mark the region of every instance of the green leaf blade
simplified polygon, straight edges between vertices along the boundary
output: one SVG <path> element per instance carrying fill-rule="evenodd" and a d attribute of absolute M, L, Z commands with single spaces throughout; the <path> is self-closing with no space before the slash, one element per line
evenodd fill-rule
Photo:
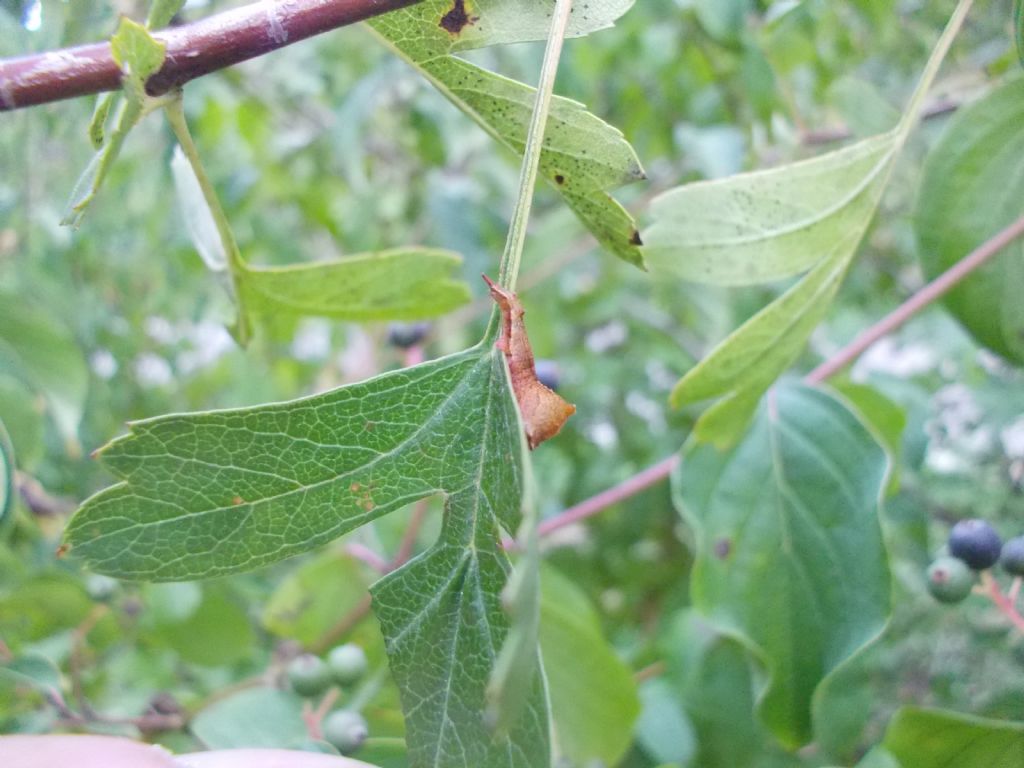
<path fill-rule="evenodd" d="M 71 333 L 59 322 L 48 314 L 25 300 L 12 294 L 0 294 L 0 371 L 9 372 L 45 396 L 52 416 L 65 441 L 74 452 L 78 450 L 78 427 L 82 417 L 88 388 L 88 372 L 85 360 L 79 347 Z"/>
<path fill-rule="evenodd" d="M 742 442 L 726 453 L 709 446 L 691 446 L 673 479 L 678 506 L 697 531 L 698 551 L 692 586 L 694 603 L 720 630 L 739 637 L 767 668 L 770 680 L 758 708 L 765 725 L 786 747 L 797 747 L 811 739 L 811 710 L 816 688 L 831 672 L 879 634 L 888 619 L 890 600 L 889 571 L 876 508 L 888 472 L 888 458 L 864 427 L 838 401 L 820 391 L 801 386 L 779 388 Z"/>
<path fill-rule="evenodd" d="M 387 577 L 373 589 L 375 611 L 381 621 L 406 714 L 412 766 L 534 766 L 546 764 L 549 749 L 546 698 L 540 666 L 521 715 L 504 734 L 496 735 L 485 720 L 486 690 L 497 653 L 509 631 L 500 596 L 509 570 L 498 531 L 515 530 L 520 518 L 525 442 L 503 355 L 495 350 L 493 332 L 479 346 L 452 356 L 290 403 L 216 412 L 166 416 L 131 425 L 131 432 L 102 450 L 103 462 L 124 481 L 87 500 L 68 526 L 65 538 L 93 570 L 132 579 L 171 580 L 204 578 L 250 569 L 312 548 L 417 499 L 443 492 L 448 498 L 441 540 L 427 553 Z"/>
<path fill-rule="evenodd" d="M 446 30 L 440 23 L 454 7 L 445 0 L 432 0 L 370 20 L 369 24 L 388 46 L 422 72 L 446 97 L 502 145 L 519 154 L 523 151 L 535 90 L 450 55 L 455 51 L 488 45 L 546 38 L 551 20 L 548 2 L 525 7 L 502 0 L 463 5 L 470 21 L 457 35 Z M 634 265 L 643 266 L 636 224 L 623 207 L 607 193 L 613 188 L 645 177 L 637 156 L 622 134 L 571 100 L 555 97 L 552 101 L 539 173 L 555 188 L 606 249 Z M 631 5 L 623 0 L 611 0 L 576 12 L 569 34 L 582 34 L 607 26 Z M 516 26 L 500 31 L 491 14 L 498 18 L 521 17 Z"/>
<path fill-rule="evenodd" d="M 126 17 L 121 17 L 118 28 L 111 40 L 111 54 L 123 73 L 123 87 L 128 98 L 141 106 L 147 98 L 145 87 L 146 80 L 162 67 L 166 54 L 166 44 L 152 36 L 146 28 Z"/>
<path fill-rule="evenodd" d="M 548 723 L 543 680 L 536 665 L 529 698 L 516 721 L 501 733 L 495 733 L 483 715 L 487 705 L 486 686 L 510 625 L 499 597 L 509 571 L 507 560 L 496 544 L 496 521 L 478 504 L 485 498 L 472 489 L 452 497 L 440 543 L 422 557 L 373 586 L 374 608 L 384 635 L 392 672 L 400 687 L 409 732 L 407 736 L 410 764 L 415 767 L 471 768 L 484 765 L 495 768 L 532 768 L 549 763 L 547 732 Z"/>
<path fill-rule="evenodd" d="M 6 522 L 13 509 L 15 497 L 15 486 L 14 479 L 16 466 L 13 447 L 2 419 L 0 419 L 0 527 Z"/>
<path fill-rule="evenodd" d="M 640 713 L 639 693 L 631 671 L 619 658 L 603 636 L 598 617 L 585 594 L 565 576 L 548 567 L 542 573 L 540 642 L 549 683 L 552 711 L 560 756 L 582 766 L 594 760 L 607 765 L 616 765 L 628 749 L 633 739 L 633 727 Z"/>
<path fill-rule="evenodd" d="M 994 720 L 940 710 L 905 708 L 898 712 L 888 727 L 883 745 L 898 761 L 901 768 L 1016 768 L 1024 757 L 1024 723 Z"/>
<path fill-rule="evenodd" d="M 470 16 L 479 16 L 476 21 L 464 27 L 457 36 L 450 36 L 448 40 L 453 51 L 461 51 L 488 46 L 542 40 L 547 38 L 550 27 L 550 10 L 555 4 L 549 0 L 530 0 L 526 3 L 515 0 L 481 0 L 476 3 L 466 3 Z M 588 0 L 587 5 L 574 8 L 567 30 L 567 37 L 579 37 L 614 26 L 614 21 L 627 12 L 636 0 Z"/>
<path fill-rule="evenodd" d="M 780 297 L 756 314 L 728 337 L 676 384 L 670 395 L 670 402 L 677 407 L 715 397 L 723 398 L 702 414 L 695 428 L 697 439 L 724 447 L 732 444 L 742 436 L 761 396 L 799 354 L 809 336 L 828 310 L 849 267 L 851 253 L 844 242 L 839 242 L 820 264 Z"/>
<path fill-rule="evenodd" d="M 861 233 L 873 214 L 885 182 L 896 145 L 896 134 L 891 132 L 866 139 L 839 150 L 779 168 L 686 185 L 660 195 L 651 205 L 654 223 L 643 232 L 645 258 L 652 269 L 697 282 L 725 285 L 747 285 L 785 278 L 809 269 L 831 251 L 836 241 L 851 242 L 851 233 Z"/>
<path fill-rule="evenodd" d="M 433 248 L 407 247 L 380 252 L 355 255 L 341 259 L 280 267 L 245 267 L 240 282 L 246 309 L 257 316 L 312 315 L 352 321 L 389 320 L 415 320 L 441 315 L 467 302 L 470 297 L 468 285 L 452 277 L 461 264 L 461 256 L 452 252 Z"/>
<path fill-rule="evenodd" d="M 894 129 L 837 151 L 780 168 L 671 191 L 661 199 L 661 219 L 645 237 L 657 267 L 708 282 L 741 284 L 790 275 L 817 264 L 807 276 L 731 335 L 677 385 L 671 396 L 675 405 L 716 396 L 723 399 L 706 412 L 696 425 L 698 439 L 726 446 L 740 438 L 764 389 L 796 358 L 833 299 L 877 208 L 891 173 L 893 161 L 919 117 L 923 99 L 967 13 L 971 0 L 960 0 L 934 48 L 903 117 Z M 691 210 L 723 212 L 708 225 L 689 216 Z M 698 232 L 691 241 L 690 228 Z"/>
<path fill-rule="evenodd" d="M 99 453 L 106 466 L 125 481 L 89 498 L 69 524 L 65 539 L 94 570 L 129 579 L 170 580 L 204 578 L 257 567 L 310 549 L 414 500 L 443 491 L 460 459 L 460 446 L 474 445 L 474 424 L 451 418 L 476 408 L 486 393 L 483 374 L 491 360 L 478 349 L 305 399 L 255 408 L 160 417 L 132 424 L 130 434 L 112 442 Z"/>
<path fill-rule="evenodd" d="M 1020 216 L 1024 185 L 1019 159 L 1024 151 L 1024 78 L 1016 77 L 959 111 L 926 160 L 914 223 L 922 266 L 931 280 Z M 995 260 L 973 273 L 945 296 L 944 304 L 978 342 L 1017 364 L 1024 363 L 1024 312 L 1019 289 L 1024 279 L 1024 247 L 1019 240 L 1009 245 Z"/>
<path fill-rule="evenodd" d="M 782 277 L 813 267 L 804 277 L 732 333 L 677 383 L 669 398 L 674 407 L 721 397 L 699 420 L 696 429 L 698 439 L 726 447 L 740 438 L 762 394 L 794 361 L 829 308 L 849 268 L 886 185 L 900 137 L 894 131 L 805 162 L 700 185 L 680 188 L 662 197 L 654 208 L 663 216 L 644 236 L 651 267 L 703 282 L 737 285 Z M 708 225 L 696 225 L 691 240 L 689 218 L 710 210 L 723 212 Z"/>
<path fill-rule="evenodd" d="M 473 768 L 484 765 L 495 768 L 531 768 L 549 763 L 548 718 L 544 683 L 539 664 L 533 664 L 528 696 L 514 722 L 497 732 L 487 720 L 488 683 L 509 629 L 509 620 L 500 598 L 509 573 L 509 563 L 500 546 L 499 527 L 514 531 L 520 516 L 524 447 L 518 413 L 511 396 L 503 357 L 487 356 L 485 375 L 489 380 L 485 396 L 472 411 L 481 431 L 466 462 L 474 471 L 460 481 L 466 484 L 448 496 L 441 538 L 429 551 L 371 587 L 375 613 L 381 623 L 393 675 L 399 685 L 408 728 L 407 743 L 412 768 Z M 446 484 L 448 488 L 460 487 L 458 481 Z"/>
<path fill-rule="evenodd" d="M 159 29 L 167 26 L 176 14 L 184 7 L 186 0 L 154 0 L 147 15 L 146 26 L 150 30 Z"/>
<path fill-rule="evenodd" d="M 1014 7 L 1014 15 L 1013 22 L 1014 36 L 1019 59 L 1022 66 L 1024 66 L 1024 0 L 1015 0 Z"/>

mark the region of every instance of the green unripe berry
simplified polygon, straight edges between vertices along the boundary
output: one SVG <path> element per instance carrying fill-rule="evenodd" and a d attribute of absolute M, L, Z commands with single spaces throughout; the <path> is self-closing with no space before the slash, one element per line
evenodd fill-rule
<path fill-rule="evenodd" d="M 944 603 L 954 603 L 961 602 L 970 594 L 974 584 L 974 575 L 966 563 L 956 557 L 941 557 L 934 561 L 927 571 L 929 593 L 937 600 Z"/>
<path fill-rule="evenodd" d="M 1001 552 L 1000 563 L 1003 569 L 1008 573 L 1015 576 L 1024 576 L 1024 536 L 1019 536 L 1008 540 L 1003 546 Z"/>
<path fill-rule="evenodd" d="M 317 656 L 310 654 L 303 654 L 292 660 L 288 666 L 287 671 L 288 680 L 294 691 L 303 697 L 312 697 L 321 694 L 331 685 L 332 679 L 331 673 L 327 664 Z"/>
<path fill-rule="evenodd" d="M 327 662 L 334 679 L 339 685 L 346 686 L 352 685 L 357 682 L 366 674 L 368 667 L 368 662 L 364 651 L 360 646 L 350 643 L 335 647 L 328 655 Z"/>
<path fill-rule="evenodd" d="M 342 755 L 352 755 L 361 747 L 368 737 L 368 727 L 366 721 L 359 713 L 348 710 L 336 710 L 328 715 L 323 722 L 322 730 L 325 740 L 336 747 Z"/>
<path fill-rule="evenodd" d="M 107 602 L 113 597 L 119 587 L 119 583 L 116 579 L 100 574 L 89 574 L 85 582 L 86 590 L 90 598 L 97 602 Z"/>

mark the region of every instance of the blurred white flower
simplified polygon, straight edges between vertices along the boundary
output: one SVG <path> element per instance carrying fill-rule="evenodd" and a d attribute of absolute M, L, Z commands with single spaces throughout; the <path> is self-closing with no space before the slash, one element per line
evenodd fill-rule
<path fill-rule="evenodd" d="M 169 385 L 173 379 L 173 373 L 170 365 L 167 360 L 153 353 L 143 353 L 136 358 L 134 367 L 136 380 L 143 388 L 152 388 Z"/>
<path fill-rule="evenodd" d="M 106 380 L 110 380 L 116 374 L 119 367 L 117 362 L 112 353 L 106 349 L 98 349 L 91 354 L 90 361 L 90 367 L 94 374 L 101 379 Z"/>

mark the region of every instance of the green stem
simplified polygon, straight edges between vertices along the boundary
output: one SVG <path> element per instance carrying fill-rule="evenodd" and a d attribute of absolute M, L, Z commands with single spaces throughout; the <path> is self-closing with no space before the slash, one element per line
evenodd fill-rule
<path fill-rule="evenodd" d="M 242 303 L 241 282 L 245 265 L 229 222 L 215 189 L 205 170 L 187 124 L 184 112 L 182 95 L 180 91 L 165 105 L 165 112 L 169 123 L 183 152 L 191 167 L 215 222 L 229 269 L 234 297 L 237 304 L 238 317 L 235 328 L 235 335 L 239 345 L 246 346 L 251 337 L 251 329 Z"/>
<path fill-rule="evenodd" d="M 572 0 L 556 0 L 533 111 L 527 135 L 520 177 L 519 191 L 499 272 L 499 284 L 510 290 L 514 290 L 518 275 L 543 143 L 544 133 L 551 102 L 554 83 L 572 6 Z"/>
<path fill-rule="evenodd" d="M 917 86 L 898 126 L 899 144 L 904 142 L 910 131 L 917 122 L 921 112 L 925 98 L 943 62 L 971 7 L 973 0 L 960 0 L 934 48 L 927 62 Z"/>

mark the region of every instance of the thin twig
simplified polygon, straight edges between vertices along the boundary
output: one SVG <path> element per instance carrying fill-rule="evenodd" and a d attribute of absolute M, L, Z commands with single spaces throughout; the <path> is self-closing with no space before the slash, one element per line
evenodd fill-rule
<path fill-rule="evenodd" d="M 1023 580 L 1021 576 L 1016 576 L 1013 580 L 1007 594 L 1007 598 L 1011 603 L 1015 604 L 1020 592 Z"/>
<path fill-rule="evenodd" d="M 635 683 L 639 684 L 647 680 L 652 679 L 661 675 L 666 671 L 667 666 L 664 660 L 659 660 L 635 672 L 633 676 Z"/>
<path fill-rule="evenodd" d="M 337 687 L 331 687 L 324 696 L 316 708 L 311 708 L 308 702 L 303 707 L 303 718 L 310 738 L 317 740 L 323 739 L 322 722 L 341 694 Z"/>
<path fill-rule="evenodd" d="M 824 128 L 803 132 L 800 138 L 801 143 L 806 146 L 817 146 L 846 140 L 854 137 L 853 131 L 847 126 L 839 126 L 831 128 Z M 921 120 L 927 120 L 946 115 L 960 108 L 960 102 L 949 99 L 943 99 L 922 109 Z"/>
<path fill-rule="evenodd" d="M 379 554 L 371 548 L 359 542 L 353 542 L 345 545 L 345 552 L 352 557 L 362 562 L 374 570 L 381 574 L 385 574 L 391 569 L 389 561 L 386 560 Z"/>
<path fill-rule="evenodd" d="M 259 56 L 331 30 L 414 4 L 421 0 L 294 0 L 284 3 L 279 0 L 263 0 L 214 15 L 193 23 L 155 32 L 154 37 L 166 44 L 166 59 L 160 70 L 147 81 L 147 91 L 154 96 L 164 94 L 196 78 Z M 120 88 L 122 73 L 112 56 L 110 43 L 104 42 L 20 57 L 0 60 L 0 111 L 11 110 Z"/>
<path fill-rule="evenodd" d="M 84 664 L 83 655 L 87 638 L 89 634 L 100 620 L 109 613 L 109 605 L 101 604 L 93 607 L 87 616 L 73 631 L 69 659 L 69 673 L 74 697 L 79 708 L 86 713 L 91 713 L 91 708 L 85 695 L 82 675 Z"/>
<path fill-rule="evenodd" d="M 861 333 L 850 343 L 808 374 L 806 380 L 811 383 L 818 383 L 830 377 L 851 363 L 873 344 L 900 327 L 925 307 L 938 299 L 1024 234 L 1024 215 L 956 263 L 941 275 L 918 291 L 891 313 Z"/>
<path fill-rule="evenodd" d="M 425 519 L 429 504 L 427 499 L 422 499 L 415 504 L 407 526 L 395 555 L 389 566 L 388 570 L 393 570 L 407 562 L 410 558 L 414 550 L 417 537 Z"/>
<path fill-rule="evenodd" d="M 515 289 L 518 276 L 539 165 L 548 115 L 553 94 L 553 88 L 572 7 L 572 0 L 556 0 L 551 24 L 524 149 L 517 197 L 506 243 L 501 260 L 499 283 L 510 291 Z"/>
<path fill-rule="evenodd" d="M 1020 632 L 1024 633 L 1024 615 L 1018 612 L 1014 604 L 1001 590 L 997 581 L 987 570 L 981 573 L 982 585 L 987 588 L 989 598 L 995 606 Z"/>
<path fill-rule="evenodd" d="M 673 454 L 656 464 L 636 474 L 619 484 L 583 501 L 540 523 L 538 529 L 539 535 L 543 537 L 563 528 L 591 517 L 599 512 L 656 484 L 668 477 L 679 460 L 678 454 Z M 506 549 L 513 548 L 514 542 L 508 538 L 504 543 Z"/>

